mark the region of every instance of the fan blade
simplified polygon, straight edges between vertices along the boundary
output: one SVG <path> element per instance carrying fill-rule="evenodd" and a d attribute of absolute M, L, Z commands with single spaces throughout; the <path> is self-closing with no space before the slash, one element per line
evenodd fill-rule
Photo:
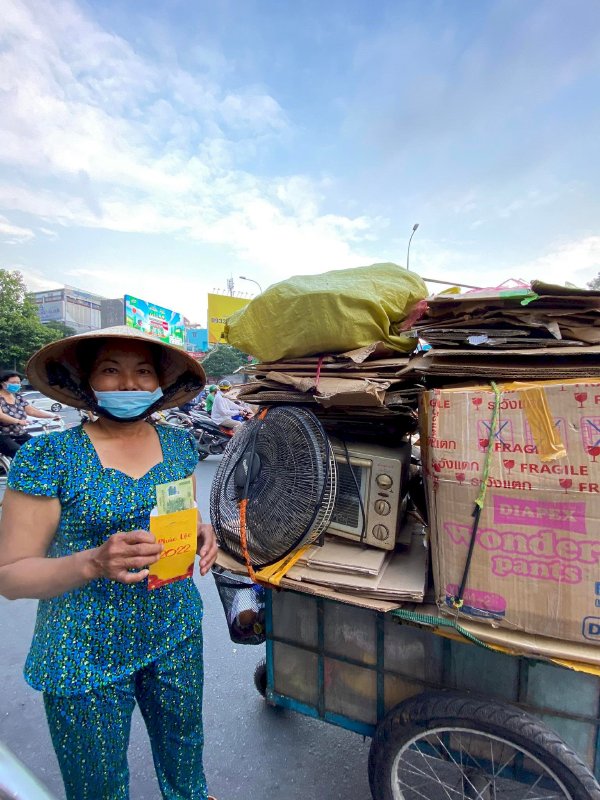
<path fill-rule="evenodd" d="M 241 493 L 245 488 L 248 481 L 249 489 L 260 473 L 261 465 L 261 460 L 259 455 L 252 450 L 245 452 L 234 469 L 234 482 L 235 486 Z"/>

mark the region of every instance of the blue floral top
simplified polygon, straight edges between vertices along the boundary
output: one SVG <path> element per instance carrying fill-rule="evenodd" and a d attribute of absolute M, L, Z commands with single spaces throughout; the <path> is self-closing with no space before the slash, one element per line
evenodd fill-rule
<path fill-rule="evenodd" d="M 152 662 L 200 628 L 202 615 L 202 601 L 193 580 L 185 579 L 149 591 L 146 580 L 132 586 L 107 579 L 100 579 L 54 598 L 40 601 L 32 644 L 25 666 L 25 678 L 32 687 L 62 696 L 81 693 L 117 680 Z M 100 545 L 117 531 L 148 530 L 150 512 L 156 503 L 155 486 L 192 475 L 198 460 L 194 439 L 184 430 L 157 425 L 164 459 L 137 480 L 115 469 L 102 467 L 94 446 L 82 426 L 34 438 L 19 449 L 13 461 L 8 479 L 9 488 L 26 494 L 59 498 L 61 505 L 60 521 L 47 557 L 60 557 Z"/>

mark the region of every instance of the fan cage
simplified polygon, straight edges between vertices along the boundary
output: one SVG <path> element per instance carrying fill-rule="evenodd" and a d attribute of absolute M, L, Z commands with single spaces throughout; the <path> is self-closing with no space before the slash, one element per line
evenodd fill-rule
<path fill-rule="evenodd" d="M 250 561 L 255 570 L 275 563 L 303 545 L 315 541 L 329 525 L 336 494 L 336 466 L 327 434 L 320 422 L 310 410 L 292 406 L 270 408 L 263 419 L 257 418 L 246 424 L 236 433 L 217 470 L 211 492 L 211 518 L 220 547 L 241 563 L 245 561 L 241 541 L 239 505 L 243 493 L 235 484 L 235 471 L 244 456 L 248 461 L 254 451 L 260 460 L 260 469 L 250 484 L 246 507 L 246 536 Z"/>

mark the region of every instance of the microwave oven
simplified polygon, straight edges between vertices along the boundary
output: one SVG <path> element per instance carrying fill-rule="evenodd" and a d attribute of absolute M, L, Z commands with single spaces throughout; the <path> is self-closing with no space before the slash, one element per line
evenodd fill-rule
<path fill-rule="evenodd" d="M 411 443 L 403 442 L 393 448 L 365 442 L 345 442 L 331 436 L 330 441 L 337 469 L 336 494 L 332 517 L 326 532 L 372 546 L 390 550 L 394 548 L 406 506 L 406 495 L 408 486 L 411 451 Z"/>

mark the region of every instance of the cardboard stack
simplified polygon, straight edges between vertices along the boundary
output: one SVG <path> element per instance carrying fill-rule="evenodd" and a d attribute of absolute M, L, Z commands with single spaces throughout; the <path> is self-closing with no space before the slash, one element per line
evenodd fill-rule
<path fill-rule="evenodd" d="M 600 293 L 535 284 L 516 298 L 465 296 L 433 301 L 419 332 L 434 339 L 432 349 L 412 362 L 415 373 L 430 375 L 430 390 L 422 394 L 420 412 L 421 443 L 428 494 L 436 602 L 441 613 L 569 642 L 600 643 L 600 379 Z M 476 378 L 499 381 L 495 391 L 490 383 L 477 385 Z M 473 512 L 478 498 L 482 509 L 477 525 Z M 461 583 L 466 587 L 457 607 L 456 600 Z M 472 560 L 467 570 L 467 554 L 473 542 Z M 530 346 L 513 349 L 521 340 Z"/>
<path fill-rule="evenodd" d="M 405 602 L 423 602 L 426 586 L 428 559 L 427 542 L 423 524 L 415 520 L 409 520 L 403 529 L 403 538 L 406 544 L 395 551 L 385 551 L 352 543 L 330 536 L 323 546 L 312 546 L 286 575 L 288 580 L 323 586 L 338 592 L 394 602 L 398 604 Z"/>
<path fill-rule="evenodd" d="M 379 416 L 406 415 L 415 416 L 419 391 L 422 387 L 413 380 L 400 377 L 407 369 L 410 356 L 388 350 L 382 343 L 374 343 L 370 346 L 345 353 L 316 356 L 256 364 L 245 368 L 244 372 L 252 376 L 251 382 L 243 386 L 238 396 L 246 402 L 264 405 L 277 403 L 308 404 L 325 409 L 347 409 L 355 413 Z"/>
<path fill-rule="evenodd" d="M 511 289 L 477 290 L 460 295 L 441 294 L 427 300 L 427 312 L 417 325 L 418 334 L 434 346 L 446 347 L 450 346 L 499 347 L 503 349 L 572 346 L 584 344 L 600 344 L 600 291 L 554 286 L 537 281 L 526 287 Z"/>
<path fill-rule="evenodd" d="M 428 310 L 416 326 L 416 333 L 431 345 L 431 349 L 412 360 L 406 374 L 454 377 L 529 378 L 533 372 L 548 378 L 600 377 L 600 292 L 533 282 L 531 287 L 502 290 L 481 290 L 461 295 L 441 294 L 427 300 Z"/>

